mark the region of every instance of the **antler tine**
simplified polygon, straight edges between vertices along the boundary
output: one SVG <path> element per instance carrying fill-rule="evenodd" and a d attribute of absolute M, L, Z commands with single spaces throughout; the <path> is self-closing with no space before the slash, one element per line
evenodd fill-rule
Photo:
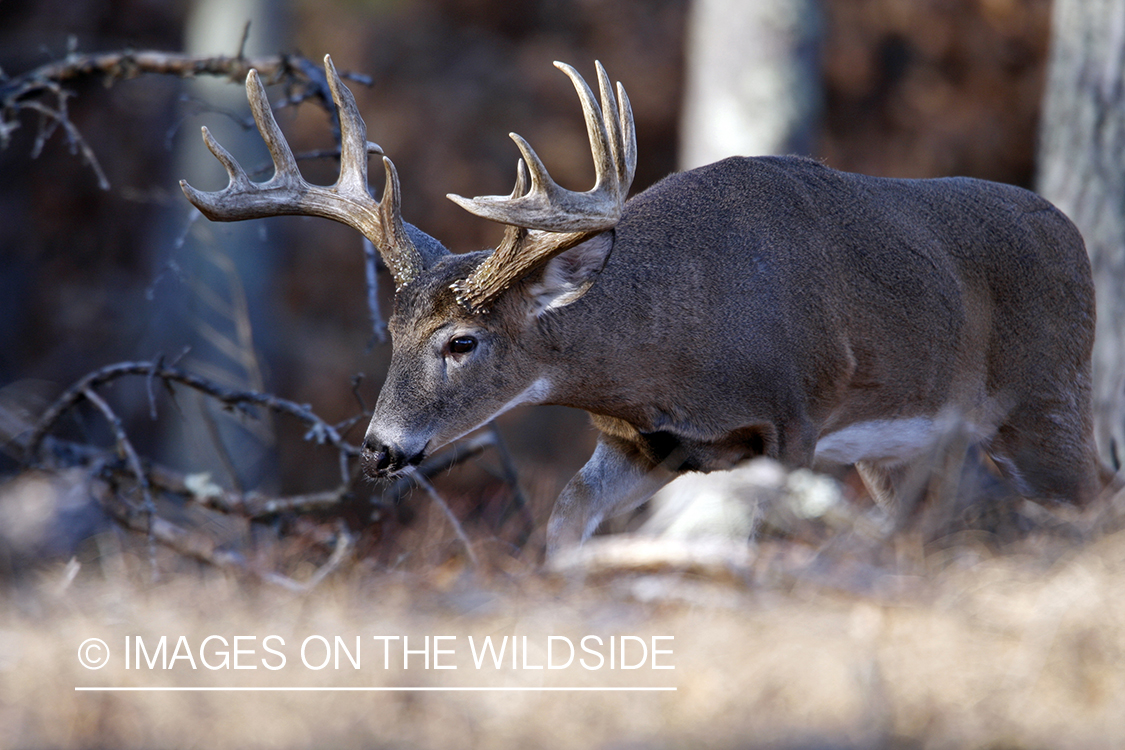
<path fill-rule="evenodd" d="M 270 153 L 275 169 L 274 179 L 281 183 L 298 185 L 304 183 L 291 149 L 280 129 L 268 100 L 264 87 L 256 70 L 252 69 L 248 72 L 246 84 L 247 96 L 255 123 Z"/>
<path fill-rule="evenodd" d="M 246 83 L 247 95 L 256 124 L 269 150 L 275 169 L 274 175 L 264 183 L 252 182 L 234 158 L 203 128 L 204 142 L 228 172 L 229 184 L 223 190 L 212 192 L 198 191 L 181 179 L 180 185 L 187 198 L 208 218 L 215 221 L 232 221 L 281 215 L 305 215 L 329 218 L 357 229 L 377 246 L 399 289 L 418 276 L 423 269 L 422 258 L 407 234 L 400 214 L 400 192 L 397 174 L 389 159 L 384 158 L 387 181 L 381 204 L 370 196 L 367 183 L 367 157 L 369 153 L 382 153 L 380 148 L 366 140 L 366 128 L 350 90 L 343 84 L 330 58 L 325 56 L 325 69 L 330 89 L 339 114 L 341 139 L 341 166 L 338 181 L 330 187 L 312 185 L 302 177 L 292 152 L 275 119 L 263 86 L 255 69 L 249 72 Z"/>
<path fill-rule="evenodd" d="M 507 225 L 502 241 L 493 254 L 500 259 L 506 259 L 518 252 L 528 234 L 528 230 L 523 227 L 515 225 Z M 516 183 L 509 198 L 514 199 L 521 197 L 527 193 L 528 173 L 526 162 L 522 158 L 517 161 L 517 172 Z M 460 287 L 456 290 L 460 294 Z"/>
<path fill-rule="evenodd" d="M 527 193 L 517 198 L 509 196 L 483 196 L 470 199 L 450 194 L 449 198 L 475 215 L 502 223 L 554 232 L 597 231 L 612 227 L 617 221 L 635 169 L 635 139 L 632 114 L 626 98 L 618 116 L 618 106 L 604 71 L 599 64 L 599 81 L 602 99 L 610 115 L 604 115 L 589 87 L 573 67 L 557 61 L 556 66 L 571 78 L 582 105 L 596 170 L 596 182 L 593 189 L 584 193 L 566 190 L 556 184 L 528 142 L 514 132 L 511 137 L 521 151 L 530 173 L 531 187 Z"/>
<path fill-rule="evenodd" d="M 563 189 L 551 178 L 542 162 L 526 140 L 514 133 L 510 135 L 522 153 L 515 190 L 508 196 L 485 196 L 469 199 L 453 194 L 446 196 L 473 214 L 509 225 L 503 242 L 468 278 L 454 285 L 458 300 L 471 310 L 480 310 L 513 282 L 535 267 L 596 233 L 614 227 L 620 217 L 636 168 L 636 147 L 633 115 L 623 87 L 618 83 L 616 100 L 609 79 L 600 63 L 596 64 L 599 81 L 601 107 L 586 83 L 573 67 L 556 61 L 556 66 L 571 79 L 581 102 L 595 166 L 596 178 L 594 187 L 585 193 Z M 524 191 L 524 162 L 530 178 L 530 188 Z"/>
<path fill-rule="evenodd" d="M 359 113 L 353 93 L 342 82 L 330 57 L 325 55 L 325 68 L 332 97 L 337 106 L 341 141 L 340 173 L 336 186 L 341 193 L 351 194 L 358 193 L 368 196 L 367 164 L 368 144 L 366 137 L 366 125 Z"/>
<path fill-rule="evenodd" d="M 519 198 L 525 194 L 527 190 L 528 174 L 527 165 L 522 158 L 517 161 L 517 173 L 516 182 L 513 191 L 509 197 L 511 199 Z"/>
<path fill-rule="evenodd" d="M 236 184 L 240 186 L 249 185 L 250 181 L 245 172 L 233 157 L 212 135 L 207 127 L 202 126 L 202 136 L 206 146 L 227 171 L 230 185 Z M 184 191 L 191 190 L 193 194 L 203 195 L 188 185 Z M 203 207 L 199 208 L 210 218 L 211 217 Z"/>
<path fill-rule="evenodd" d="M 601 105 L 608 131 L 608 141 L 612 162 L 606 165 L 607 170 L 613 169 L 616 176 L 615 186 L 621 191 L 621 201 L 625 199 L 634 177 L 636 165 L 636 149 L 635 130 L 630 102 L 622 84 L 617 84 L 617 101 L 613 95 L 613 87 L 607 74 L 600 62 L 595 61 L 599 82 Z"/>
<path fill-rule="evenodd" d="M 613 88 L 604 68 L 599 61 L 595 61 L 595 67 L 598 78 L 603 126 L 607 148 L 603 154 L 603 163 L 602 167 L 607 177 L 612 175 L 615 185 L 619 185 L 624 175 L 620 172 L 624 149 L 623 136 L 619 126 L 619 113 L 616 101 L 613 96 Z M 609 124 L 607 129 L 604 124 Z M 604 176 L 599 174 L 599 179 Z"/>
<path fill-rule="evenodd" d="M 634 179 L 637 163 L 637 149 L 635 128 L 630 101 L 622 84 L 618 82 L 616 86 L 620 111 L 617 126 L 618 132 L 622 134 L 623 150 L 621 157 L 617 162 L 623 188 L 622 199 L 627 198 L 628 191 Z"/>
<path fill-rule="evenodd" d="M 424 265 L 420 255 L 407 234 L 399 208 L 401 204 L 400 184 L 396 169 L 390 159 L 384 155 L 383 160 L 385 171 L 385 185 L 382 199 L 379 204 L 380 224 L 386 246 L 398 248 L 398 252 L 393 253 L 383 252 L 383 258 L 396 283 L 396 291 L 410 282 L 423 270 Z"/>

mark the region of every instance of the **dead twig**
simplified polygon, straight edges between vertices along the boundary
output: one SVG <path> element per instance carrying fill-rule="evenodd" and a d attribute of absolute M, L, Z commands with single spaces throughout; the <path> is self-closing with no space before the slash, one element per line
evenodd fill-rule
<path fill-rule="evenodd" d="M 409 466 L 405 473 L 412 476 L 415 483 L 429 495 L 432 501 L 440 507 L 449 521 L 454 531 L 464 548 L 471 565 L 477 567 L 478 561 L 469 538 L 460 522 L 445 501 L 425 476 L 417 469 Z"/>
<path fill-rule="evenodd" d="M 40 116 L 40 124 L 31 156 L 36 159 L 57 127 L 61 127 L 65 132 L 72 153 L 80 153 L 83 159 L 94 172 L 101 190 L 110 190 L 110 183 L 93 150 L 85 140 L 75 125 L 70 121 L 67 109 L 68 93 L 60 87 L 53 87 L 57 105 L 53 109 L 42 102 L 36 101 L 24 102 L 19 105 L 21 109 L 37 112 Z M 6 147 L 9 135 L 15 129 L 15 125 L 5 121 L 4 114 L 5 109 L 0 109 L 0 147 Z"/>
<path fill-rule="evenodd" d="M 320 79 L 324 74 L 310 76 L 310 71 L 319 71 L 319 67 L 300 55 L 277 55 L 248 58 L 243 56 L 203 56 L 152 50 L 121 50 L 109 52 L 86 54 L 71 53 L 60 59 L 0 82 L 0 106 L 16 108 L 28 100 L 53 92 L 56 85 L 94 78 L 109 82 L 127 80 L 146 74 L 192 78 L 206 75 L 226 78 L 234 82 L 242 82 L 251 69 L 256 69 L 267 85 L 289 81 Z M 372 82 L 369 77 L 351 73 L 341 73 L 344 78 L 370 86 Z"/>

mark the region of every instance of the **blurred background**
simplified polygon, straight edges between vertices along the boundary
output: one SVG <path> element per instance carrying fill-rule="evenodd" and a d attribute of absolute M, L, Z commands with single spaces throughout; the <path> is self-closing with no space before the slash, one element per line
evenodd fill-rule
<path fill-rule="evenodd" d="M 343 508 L 312 515 L 203 512 L 195 502 L 221 484 L 244 498 L 337 490 L 338 452 L 305 440 L 308 425 L 281 415 L 240 418 L 180 387 L 171 399 L 141 376 L 99 387 L 143 458 L 195 478 L 194 487 L 163 491 L 156 518 L 182 532 L 179 546 L 128 533 L 105 516 L 108 508 L 141 505 L 129 468 L 113 456 L 114 436 L 90 404 L 68 411 L 51 435 L 103 449 L 84 466 L 78 450 L 50 470 L 25 470 L 11 445 L 72 382 L 117 361 L 163 359 L 229 388 L 271 393 L 309 407 L 331 424 L 360 416 L 345 438 L 358 444 L 391 354 L 369 311 L 363 243 L 354 231 L 322 219 L 280 218 L 233 224 L 210 224 L 180 194 L 178 179 L 214 191 L 227 178 L 198 135 L 205 124 L 258 180 L 268 177 L 269 157 L 251 124 L 242 81 L 150 75 L 108 82 L 95 75 L 66 81 L 65 113 L 54 94 L 34 100 L 64 116 L 69 129 L 6 98 L 20 75 L 73 54 L 154 49 L 202 57 L 299 55 L 369 79 L 349 81 L 369 131 L 399 168 L 405 218 L 459 252 L 493 246 L 502 228 L 469 216 L 443 196 L 509 193 L 518 156 L 508 131 L 526 136 L 563 187 L 586 190 L 594 174 L 575 92 L 551 61 L 568 61 L 591 81 L 596 58 L 629 90 L 640 145 L 636 192 L 670 172 L 734 154 L 807 153 L 835 168 L 903 178 L 962 174 L 1038 188 L 1079 222 L 1091 253 L 1099 290 L 1098 434 L 1107 464 L 1125 437 L 1125 0 L 188 0 L 0 0 L 0 747 L 234 747 L 889 748 L 1117 748 L 1125 746 L 1125 532 L 1125 493 L 1082 514 L 1025 503 L 1013 545 L 982 523 L 932 542 L 916 529 L 874 536 L 862 502 L 836 504 L 858 511 L 798 519 L 737 547 L 737 562 L 613 561 L 571 577 L 539 574 L 542 527 L 557 492 L 588 456 L 596 437 L 584 413 L 550 406 L 514 410 L 498 420 L 535 532 L 502 518 L 516 496 L 501 452 L 491 449 L 433 480 L 472 543 L 462 545 L 424 492 L 397 503 L 363 480 L 345 488 Z M 675 633 L 675 695 L 410 694 L 397 696 L 174 694 L 78 694 L 75 685 L 235 684 L 231 673 L 88 671 L 75 664 L 75 647 L 93 634 L 107 638 L 281 632 L 294 639 L 307 633 L 524 634 L 644 633 Z M 333 150 L 332 119 L 315 100 L 277 110 L 279 123 L 298 154 Z M 330 685 L 455 684 L 410 672 L 345 673 L 321 674 Z M 333 158 L 300 162 L 311 182 L 335 181 Z M 292 676 L 257 671 L 258 684 L 282 684 Z M 474 548 L 485 576 L 463 575 Z M 270 87 L 275 106 L 297 91 Z M 381 277 L 379 301 L 387 312 L 391 289 Z M 598 686 L 604 673 L 565 677 Z"/>
<path fill-rule="evenodd" d="M 626 86 L 636 118 L 639 160 L 635 192 L 673 171 L 734 154 L 805 153 L 839 169 L 906 178 L 963 174 L 1031 187 L 1046 70 L 1051 9 L 1049 0 L 809 0 L 747 3 L 712 0 L 229 0 L 6 0 L 0 4 L 0 68 L 9 78 L 74 52 L 153 49 L 211 55 L 297 53 L 317 62 L 330 52 L 338 69 L 370 77 L 371 85 L 351 83 L 373 139 L 393 158 L 402 180 L 404 217 L 458 252 L 493 246 L 502 228 L 466 214 L 443 196 L 509 193 L 517 155 L 509 130 L 528 138 L 560 184 L 578 190 L 592 184 L 593 167 L 574 91 L 551 61 L 570 61 L 591 81 L 595 58 Z M 214 225 L 199 217 L 177 189 L 180 177 L 203 189 L 219 189 L 227 178 L 198 137 L 203 124 L 251 171 L 269 163 L 258 135 L 247 128 L 248 110 L 240 82 L 148 75 L 107 85 L 95 78 L 70 83 L 69 118 L 99 162 L 107 186 L 58 131 L 41 143 L 34 116 L 25 113 L 0 154 L 0 389 L 10 403 L 44 404 L 81 375 L 118 360 L 184 357 L 181 365 L 231 387 L 265 390 L 311 407 L 331 424 L 373 405 L 391 349 L 372 335 L 360 236 L 351 230 L 320 219 L 285 218 Z M 293 494 L 331 486 L 339 479 L 335 452 L 310 448 L 301 424 L 223 422 L 216 427 L 216 408 L 185 396 L 152 421 L 144 384 L 122 384 L 110 393 L 144 455 L 181 470 L 211 469 L 223 485 Z M 560 408 L 519 409 L 500 421 L 525 491 L 540 515 L 593 448 L 594 433 L 583 413 Z M 330 121 L 323 108 L 309 103 L 279 111 L 279 122 L 297 152 L 333 148 Z M 471 466 L 442 481 L 487 495 L 503 482 Z M 333 159 L 302 162 L 306 176 L 325 185 L 336 179 Z M 107 434 L 91 422 L 67 424 L 73 435 L 104 442 Z M 215 449 L 216 433 L 239 462 L 232 468 Z M 382 309 L 390 303 L 383 278 Z M 362 423 L 348 437 L 361 440 Z"/>

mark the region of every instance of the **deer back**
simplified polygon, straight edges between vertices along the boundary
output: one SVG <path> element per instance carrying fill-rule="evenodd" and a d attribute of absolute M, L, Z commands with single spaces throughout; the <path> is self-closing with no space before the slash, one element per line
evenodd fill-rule
<path fill-rule="evenodd" d="M 805 158 L 734 158 L 669 177 L 630 200 L 614 233 L 613 252 L 590 291 L 553 321 L 556 339 L 575 361 L 570 391 L 558 400 L 628 422 L 642 432 L 664 431 L 705 441 L 753 423 L 774 422 L 778 427 L 772 452 L 803 458 L 818 436 L 859 421 L 932 415 L 951 405 L 967 411 L 997 401 L 1012 402 L 1068 379 L 1087 379 L 1094 313 L 1089 265 L 1079 233 L 1061 213 L 1028 190 L 972 179 L 898 180 L 842 173 Z"/>

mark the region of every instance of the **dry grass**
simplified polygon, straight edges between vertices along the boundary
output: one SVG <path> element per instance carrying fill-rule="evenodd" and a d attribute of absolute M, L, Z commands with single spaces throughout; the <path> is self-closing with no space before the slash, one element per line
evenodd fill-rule
<path fill-rule="evenodd" d="M 697 748 L 1117 748 L 1125 740 L 1125 531 L 1080 544 L 1042 534 L 996 554 L 965 538 L 914 557 L 908 567 L 862 565 L 854 556 L 827 564 L 796 543 L 762 543 L 749 567 L 727 571 L 611 571 L 583 578 L 546 575 L 508 561 L 473 574 L 453 563 L 420 574 L 345 570 L 304 596 L 228 578 L 204 567 L 147 583 L 148 560 L 125 552 L 85 566 L 53 569 L 3 595 L 0 619 L 0 746 L 16 748 L 306 747 L 359 748 Z M 528 636 L 530 665 L 544 664 L 547 636 L 671 636 L 670 670 L 622 670 L 474 668 L 467 638 Z M 194 652 L 208 635 L 254 635 L 249 664 L 269 656 L 259 644 L 270 633 L 284 638 L 287 663 L 281 670 L 211 670 L 179 660 L 172 670 L 123 669 L 124 637 L 169 638 L 169 651 L 182 634 Z M 468 686 L 676 687 L 674 692 L 78 692 L 75 686 L 149 686 L 463 687 Z M 412 649 L 427 635 L 452 635 L 442 659 L 457 670 L 422 669 L 420 654 L 405 671 L 392 647 L 392 669 L 383 669 L 383 648 L 374 635 L 409 635 Z M 300 642 L 309 635 L 340 636 L 350 645 L 361 635 L 361 668 L 311 670 L 300 664 Z M 76 661 L 78 645 L 91 636 L 103 639 L 114 653 L 107 668 L 89 672 Z"/>

